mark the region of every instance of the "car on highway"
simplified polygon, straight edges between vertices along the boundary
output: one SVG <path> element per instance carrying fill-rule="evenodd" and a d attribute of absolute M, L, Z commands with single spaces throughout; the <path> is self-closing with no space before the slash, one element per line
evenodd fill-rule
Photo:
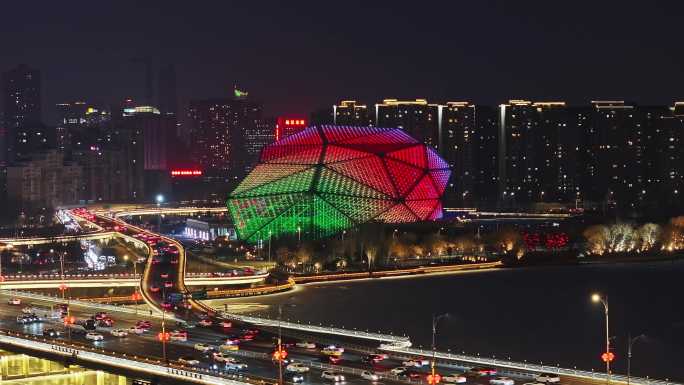
<path fill-rule="evenodd" d="M 178 264 L 178 259 L 176 258 L 174 258 L 170 260 L 170 263 L 176 265 L 174 264 Z"/>
<path fill-rule="evenodd" d="M 150 291 L 153 293 L 159 292 L 160 290 L 161 289 L 157 286 L 155 285 L 151 285 L 153 286 L 150 286 Z"/>
<path fill-rule="evenodd" d="M 200 361 L 192 357 L 188 356 L 181 356 L 183 357 L 179 357 L 177 361 L 181 364 L 185 365 L 189 365 L 193 366 L 201 364 L 200 363 Z"/>
<path fill-rule="evenodd" d="M 535 376 L 535 380 L 539 383 L 558 383 L 560 382 L 560 378 L 557 374 L 549 373 L 540 373 Z"/>
<path fill-rule="evenodd" d="M 290 372 L 294 372 L 303 373 L 307 372 L 311 369 L 309 367 L 300 362 L 295 362 L 288 364 L 285 369 Z"/>
<path fill-rule="evenodd" d="M 34 314 L 26 314 L 24 315 L 18 315 L 16 319 L 17 323 L 22 324 L 29 324 L 37 322 L 42 322 L 41 318 L 37 316 Z"/>
<path fill-rule="evenodd" d="M 224 352 L 229 351 L 238 351 L 239 349 L 239 345 L 235 344 L 222 344 L 221 346 L 220 344 L 219 350 Z"/>
<path fill-rule="evenodd" d="M 377 381 L 381 378 L 380 377 L 377 373 L 367 370 L 365 370 L 361 372 L 361 377 L 367 380 L 372 381 Z"/>
<path fill-rule="evenodd" d="M 123 338 L 121 337 L 126 337 L 128 336 L 128 332 L 126 330 L 122 329 L 112 329 L 109 333 L 113 336 Z"/>
<path fill-rule="evenodd" d="M 101 319 L 97 320 L 96 325 L 98 327 L 111 327 L 114 325 L 114 321 L 110 318 L 103 318 L 105 319 Z"/>
<path fill-rule="evenodd" d="M 240 340 L 243 341 L 252 341 L 254 340 L 256 336 L 255 334 L 248 333 L 244 333 L 240 335 Z"/>
<path fill-rule="evenodd" d="M 161 307 L 166 310 L 168 310 L 172 309 L 173 306 L 170 302 L 164 301 L 161 303 Z"/>
<path fill-rule="evenodd" d="M 403 374 L 408 371 L 408 368 L 400 366 L 392 369 L 390 371 L 391 374 L 396 375 L 398 376 Z"/>
<path fill-rule="evenodd" d="M 225 340 L 225 344 L 232 345 L 230 344 L 234 344 L 236 345 L 240 343 L 240 337 L 235 335 L 230 335 L 232 336 L 228 336 Z"/>
<path fill-rule="evenodd" d="M 167 288 L 172 288 L 174 286 L 173 283 L 174 282 L 169 281 L 165 281 L 164 283 L 164 287 Z"/>
<path fill-rule="evenodd" d="M 331 345 L 322 349 L 321 352 L 322 354 L 332 356 L 340 356 L 344 352 L 344 348 L 336 347 L 335 345 Z"/>
<path fill-rule="evenodd" d="M 137 326 L 133 326 L 128 329 L 128 332 L 132 334 L 138 335 L 142 335 L 146 330 L 147 329 Z"/>
<path fill-rule="evenodd" d="M 422 367 L 425 365 L 429 364 L 429 362 L 427 363 L 426 364 L 424 360 L 416 359 L 415 360 L 411 359 L 412 360 L 407 360 L 402 362 L 402 365 L 406 367 Z"/>
<path fill-rule="evenodd" d="M 424 373 L 419 372 L 414 370 L 410 370 L 410 369 L 398 376 L 410 379 L 419 379 L 424 376 Z"/>
<path fill-rule="evenodd" d="M 165 273 L 161 273 L 160 276 L 160 278 L 164 279 L 168 279 L 169 278 L 169 274 L 164 272 Z"/>
<path fill-rule="evenodd" d="M 239 371 L 247 369 L 248 365 L 246 363 L 236 360 L 238 359 L 232 358 L 228 358 L 228 359 L 224 361 L 226 366 L 227 371 L 228 370 L 235 371 Z"/>
<path fill-rule="evenodd" d="M 497 374 L 497 370 L 493 368 L 485 367 L 473 367 L 475 368 L 471 368 L 469 372 L 476 375 L 481 376 L 493 376 Z"/>
<path fill-rule="evenodd" d="M 211 354 L 214 361 L 219 362 L 225 362 L 231 358 L 227 355 L 221 352 L 214 352 Z"/>
<path fill-rule="evenodd" d="M 212 320 L 208 318 L 204 318 L 198 322 L 198 325 L 204 327 L 209 327 L 213 325 L 213 324 Z"/>
<path fill-rule="evenodd" d="M 48 329 L 44 329 L 42 334 L 46 337 L 58 337 L 62 334 L 57 330 L 52 328 L 46 328 Z"/>
<path fill-rule="evenodd" d="M 331 380 L 335 382 L 341 382 L 345 381 L 345 376 L 340 373 L 334 371 L 328 370 L 324 370 L 322 373 L 321 378 Z"/>
<path fill-rule="evenodd" d="M 87 340 L 98 341 L 102 341 L 104 338 L 102 334 L 94 332 L 89 332 L 87 333 L 86 333 L 85 337 Z"/>
<path fill-rule="evenodd" d="M 231 328 L 232 326 L 232 322 L 228 321 L 222 321 L 218 323 L 219 326 L 223 328 Z"/>
<path fill-rule="evenodd" d="M 448 383 L 454 383 L 458 384 L 467 382 L 467 378 L 462 374 L 456 373 L 450 373 L 452 374 L 447 374 L 443 376 L 442 377 L 442 381 Z"/>
<path fill-rule="evenodd" d="M 386 359 L 386 355 L 382 354 L 370 354 L 362 358 L 362 362 L 370 364 L 376 364 Z"/>
<path fill-rule="evenodd" d="M 197 343 L 195 344 L 194 345 L 194 349 L 198 351 L 206 353 L 213 349 L 214 348 L 210 345 L 203 343 Z"/>
<path fill-rule="evenodd" d="M 515 384 L 514 380 L 508 377 L 498 377 L 494 378 L 489 381 L 490 385 L 513 385 Z"/>
<path fill-rule="evenodd" d="M 337 356 L 332 355 L 328 356 L 325 356 L 323 357 L 328 359 L 326 360 L 331 364 L 339 364 L 342 360 L 341 356 Z"/>
<path fill-rule="evenodd" d="M 188 340 L 188 336 L 187 332 L 178 331 L 174 331 L 170 333 L 169 338 L 170 340 L 174 341 L 178 341 L 185 342 Z"/>
<path fill-rule="evenodd" d="M 103 320 L 109 318 L 110 318 L 106 312 L 98 312 L 93 315 L 92 319 L 99 320 Z"/>
<path fill-rule="evenodd" d="M 29 314 L 33 313 L 33 307 L 29 306 L 25 306 L 27 307 L 23 307 L 21 311 L 24 314 Z"/>
<path fill-rule="evenodd" d="M 312 342 L 304 341 L 300 341 L 296 343 L 295 346 L 299 348 L 311 349 L 315 349 L 316 348 L 316 344 Z"/>
<path fill-rule="evenodd" d="M 8 299 L 8 304 L 11 305 L 21 305 L 22 302 L 21 299 L 15 297 Z"/>
<path fill-rule="evenodd" d="M 152 326 L 151 321 L 147 320 L 141 320 L 136 322 L 136 326 L 145 329 L 150 329 Z"/>
<path fill-rule="evenodd" d="M 291 372 L 284 375 L 284 379 L 289 382 L 296 383 L 301 383 L 304 381 L 304 377 L 301 373 Z"/>

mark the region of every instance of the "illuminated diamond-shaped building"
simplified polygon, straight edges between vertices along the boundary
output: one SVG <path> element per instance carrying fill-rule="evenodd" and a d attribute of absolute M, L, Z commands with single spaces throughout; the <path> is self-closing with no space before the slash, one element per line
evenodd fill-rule
<path fill-rule="evenodd" d="M 254 243 L 274 237 L 289 236 L 307 238 L 327 237 L 364 222 L 371 221 L 398 223 L 439 219 L 442 215 L 441 198 L 450 175 L 448 165 L 432 148 L 418 141 L 399 129 L 367 127 L 323 126 L 311 127 L 277 142 L 263 149 L 259 163 L 230 195 L 227 203 L 239 238 Z"/>

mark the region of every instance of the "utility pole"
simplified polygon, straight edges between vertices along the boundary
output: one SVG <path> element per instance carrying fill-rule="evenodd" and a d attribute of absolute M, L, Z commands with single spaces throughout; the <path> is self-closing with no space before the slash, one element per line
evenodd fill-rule
<path fill-rule="evenodd" d="M 605 342 L 606 350 L 602 357 L 606 364 L 606 374 L 607 384 L 610 384 L 611 380 L 610 362 L 613 360 L 614 356 L 610 350 L 610 344 L 609 321 L 609 307 L 608 298 L 606 295 L 605 297 L 598 294 L 592 294 L 592 301 L 596 303 L 600 302 L 604 306 L 605 322 L 605 326 L 606 338 Z"/>
<path fill-rule="evenodd" d="M 441 319 L 449 317 L 449 313 L 446 313 L 436 316 L 433 313 L 432 322 L 432 352 L 431 369 L 431 373 L 430 380 L 432 384 L 437 384 L 439 381 L 436 376 L 436 372 L 435 368 L 436 362 L 436 333 L 438 324 Z"/>
<path fill-rule="evenodd" d="M 278 384 L 283 385 L 282 360 L 283 362 L 282 351 L 282 335 L 281 331 L 282 309 L 282 304 L 280 304 L 278 308 L 278 354 L 279 376 L 279 380 Z"/>
<path fill-rule="evenodd" d="M 636 342 L 640 339 L 645 337 L 644 333 L 633 338 L 632 339 L 631 334 L 628 334 L 628 343 L 627 358 L 628 356 L 627 365 L 627 385 L 630 385 L 631 375 L 631 367 L 632 349 L 635 342 Z"/>

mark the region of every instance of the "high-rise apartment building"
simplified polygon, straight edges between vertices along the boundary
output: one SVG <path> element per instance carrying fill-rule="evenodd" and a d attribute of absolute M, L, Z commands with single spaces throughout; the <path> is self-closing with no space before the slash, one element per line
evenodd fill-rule
<path fill-rule="evenodd" d="M 246 151 L 249 158 L 249 161 L 247 165 L 247 171 L 251 171 L 251 170 L 257 162 L 263 148 L 270 144 L 274 141 L 277 134 L 277 123 L 275 128 L 274 123 L 272 119 L 263 119 L 263 118 L 256 121 L 254 125 L 249 125 L 245 130 L 245 141 Z"/>
<path fill-rule="evenodd" d="M 82 167 L 73 162 L 65 161 L 63 153 L 56 150 L 52 150 L 44 152 L 32 154 L 32 159 L 15 163 L 7 168 L 8 198 L 23 207 L 55 207 L 61 205 L 78 203 L 82 184 Z"/>
<path fill-rule="evenodd" d="M 229 99 L 229 98 L 218 99 L 196 100 L 190 102 L 189 112 L 190 130 L 190 151 L 194 162 L 202 167 L 206 176 L 227 177 L 237 181 L 244 176 L 255 160 L 248 150 L 247 141 L 247 133 L 256 129 L 263 121 L 261 104 L 242 98 Z"/>
<path fill-rule="evenodd" d="M 4 148 L 0 148 L 0 152 L 5 153 L 4 158 L 11 160 L 24 158 L 32 151 L 45 144 L 47 135 L 42 125 L 41 102 L 41 77 L 39 71 L 22 64 L 2 74 L 2 103 L 5 123 L 6 137 L 4 144 Z"/>
<path fill-rule="evenodd" d="M 478 205 L 493 206 L 497 200 L 498 176 L 498 136 L 497 115 L 495 110 L 488 106 L 475 105 L 468 102 L 447 102 L 441 115 L 442 137 L 441 153 L 452 169 L 452 176 L 445 191 L 444 197 L 446 206 L 470 207 Z"/>
<path fill-rule="evenodd" d="M 540 196 L 541 179 L 537 161 L 539 156 L 534 152 L 537 140 L 536 123 L 536 111 L 531 101 L 523 100 L 512 100 L 499 106 L 499 149 L 498 154 L 499 190 L 501 201 L 504 206 L 513 206 L 525 202 L 529 202 Z"/>
<path fill-rule="evenodd" d="M 383 102 L 375 105 L 375 126 L 380 127 L 396 127 L 402 129 L 417 139 L 435 148 L 439 147 L 441 120 L 440 116 L 443 106 L 436 104 L 429 104 L 426 99 L 418 99 L 411 101 L 400 101 L 396 99 L 384 99 Z"/>
<path fill-rule="evenodd" d="M 92 131 L 101 128 L 111 122 L 111 113 L 105 109 L 99 108 L 82 101 L 67 103 L 60 103 L 56 105 L 57 115 L 57 123 L 55 127 L 55 136 L 56 148 L 62 151 L 70 151 L 74 143 L 87 141 L 87 137 L 92 136 Z"/>
<path fill-rule="evenodd" d="M 333 124 L 338 125 L 361 126 L 371 126 L 373 122 L 368 110 L 367 105 L 358 103 L 352 100 L 342 100 L 339 105 L 333 105 Z"/>
<path fill-rule="evenodd" d="M 533 145 L 535 149 L 534 170 L 539 176 L 539 183 L 538 196 L 530 196 L 531 202 L 568 202 L 576 198 L 578 174 L 577 165 L 579 153 L 579 143 L 580 133 L 574 120 L 576 117 L 564 102 L 536 102 L 531 105 L 535 111 L 535 123 L 534 136 L 536 141 Z"/>

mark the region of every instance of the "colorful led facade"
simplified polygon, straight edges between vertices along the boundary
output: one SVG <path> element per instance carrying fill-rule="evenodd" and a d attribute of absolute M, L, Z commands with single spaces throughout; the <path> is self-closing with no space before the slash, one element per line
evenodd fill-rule
<path fill-rule="evenodd" d="M 262 151 L 260 162 L 230 195 L 227 203 L 239 237 L 253 243 L 273 237 L 288 236 L 306 238 L 322 238 L 367 221 L 398 223 L 438 219 L 442 214 L 441 197 L 450 175 L 448 165 L 432 148 L 423 144 L 399 129 L 367 127 L 333 126 L 311 127 L 268 146 Z"/>

